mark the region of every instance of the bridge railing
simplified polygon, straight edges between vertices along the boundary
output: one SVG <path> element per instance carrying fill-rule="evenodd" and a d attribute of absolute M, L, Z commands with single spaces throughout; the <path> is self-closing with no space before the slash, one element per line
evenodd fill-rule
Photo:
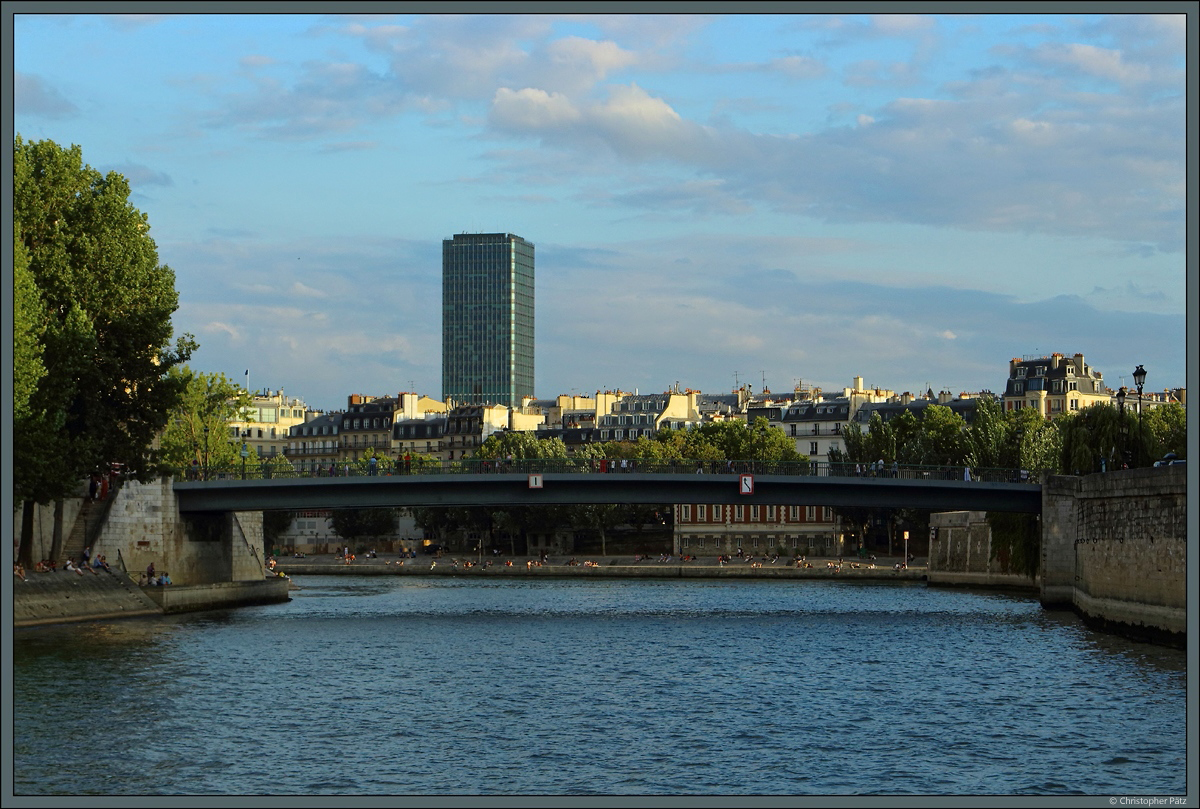
<path fill-rule="evenodd" d="M 335 464 L 328 467 L 304 470 L 255 464 L 185 468 L 176 472 L 175 479 L 183 481 L 257 480 L 291 478 L 358 477 L 421 475 L 554 474 L 558 473 L 621 474 L 625 473 L 729 475 L 752 474 L 759 475 L 947 481 L 969 481 L 1037 484 L 1045 481 L 1046 473 L 1041 471 L 994 468 L 970 468 L 959 465 L 885 465 L 819 461 L 701 461 L 653 462 L 579 459 L 516 459 L 486 460 L 466 459 L 457 461 L 381 461 L 373 468 L 360 462 Z"/>

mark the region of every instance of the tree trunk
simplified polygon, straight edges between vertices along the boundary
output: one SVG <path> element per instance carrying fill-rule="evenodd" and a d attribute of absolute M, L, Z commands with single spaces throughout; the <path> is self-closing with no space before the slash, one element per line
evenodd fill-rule
<path fill-rule="evenodd" d="M 53 518 L 53 524 L 52 547 L 49 558 L 55 560 L 59 560 L 62 554 L 63 542 L 64 502 L 62 498 L 55 500 Z"/>
<path fill-rule="evenodd" d="M 33 569 L 32 554 L 32 539 L 35 503 L 28 499 L 23 502 L 22 524 L 18 556 L 18 561 L 27 569 Z"/>

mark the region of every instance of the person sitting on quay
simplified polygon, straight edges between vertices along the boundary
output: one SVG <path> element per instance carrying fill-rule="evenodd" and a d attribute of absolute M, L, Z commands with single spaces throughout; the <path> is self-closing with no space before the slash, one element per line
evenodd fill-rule
<path fill-rule="evenodd" d="M 100 568 L 104 570 L 105 572 L 110 573 L 112 572 L 110 567 L 107 562 L 106 555 L 100 555 L 99 558 Z"/>
<path fill-rule="evenodd" d="M 164 570 L 159 579 L 160 586 L 168 586 L 173 584 L 166 570 Z"/>
<path fill-rule="evenodd" d="M 143 587 L 149 586 L 149 579 L 146 573 L 144 571 L 139 575 L 138 586 Z"/>
<path fill-rule="evenodd" d="M 25 571 L 23 565 L 18 562 L 14 562 L 14 575 L 19 578 L 24 582 L 27 581 Z"/>
<path fill-rule="evenodd" d="M 64 570 L 74 572 L 81 576 L 83 575 L 83 571 L 77 566 L 72 556 L 67 561 L 64 567 Z"/>

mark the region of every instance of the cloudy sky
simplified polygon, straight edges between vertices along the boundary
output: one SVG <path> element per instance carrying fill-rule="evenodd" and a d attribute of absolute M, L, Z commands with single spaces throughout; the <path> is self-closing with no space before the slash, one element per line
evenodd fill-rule
<path fill-rule="evenodd" d="M 125 173 L 181 296 L 174 326 L 202 344 L 191 366 L 297 395 L 316 408 L 343 408 L 347 394 L 441 393 L 440 241 L 460 232 L 511 231 L 536 244 L 536 386 L 540 397 L 618 388 L 654 393 L 675 385 L 725 393 L 738 383 L 789 391 L 797 382 L 838 390 L 860 374 L 869 385 L 901 390 L 1002 391 L 1011 357 L 1080 352 L 1116 388 L 1144 363 L 1149 390 L 1186 385 L 1185 24 L 1183 16 L 1006 15 L 322 16 L 280 15 L 17 15 L 14 26 L 15 130 L 26 139 L 79 144 L 92 167 Z"/>

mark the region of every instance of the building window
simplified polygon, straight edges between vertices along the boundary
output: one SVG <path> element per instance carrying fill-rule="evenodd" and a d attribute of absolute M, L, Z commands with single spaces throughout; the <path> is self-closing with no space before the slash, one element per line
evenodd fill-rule
<path fill-rule="evenodd" d="M 767 507 L 767 520 L 770 522 L 775 522 L 777 514 L 777 506 L 771 505 Z"/>
<path fill-rule="evenodd" d="M 818 442 L 810 442 L 810 448 L 809 455 L 817 455 L 819 451 L 818 448 Z"/>
<path fill-rule="evenodd" d="M 760 513 L 758 505 L 751 505 L 751 522 L 758 522 L 760 518 Z"/>
<path fill-rule="evenodd" d="M 744 521 L 744 505 L 735 505 L 735 521 L 740 522 Z"/>
<path fill-rule="evenodd" d="M 682 510 L 681 521 L 686 522 L 691 521 L 691 506 L 686 504 L 681 506 Z"/>
<path fill-rule="evenodd" d="M 816 506 L 806 506 L 806 520 L 813 523 L 816 519 Z"/>
<path fill-rule="evenodd" d="M 703 537 L 699 538 L 698 539 L 698 543 L 697 543 L 699 548 L 702 549 L 705 547 L 705 540 Z"/>
<path fill-rule="evenodd" d="M 799 520 L 799 507 L 795 505 L 791 505 L 789 508 L 789 521 L 795 522 Z"/>

